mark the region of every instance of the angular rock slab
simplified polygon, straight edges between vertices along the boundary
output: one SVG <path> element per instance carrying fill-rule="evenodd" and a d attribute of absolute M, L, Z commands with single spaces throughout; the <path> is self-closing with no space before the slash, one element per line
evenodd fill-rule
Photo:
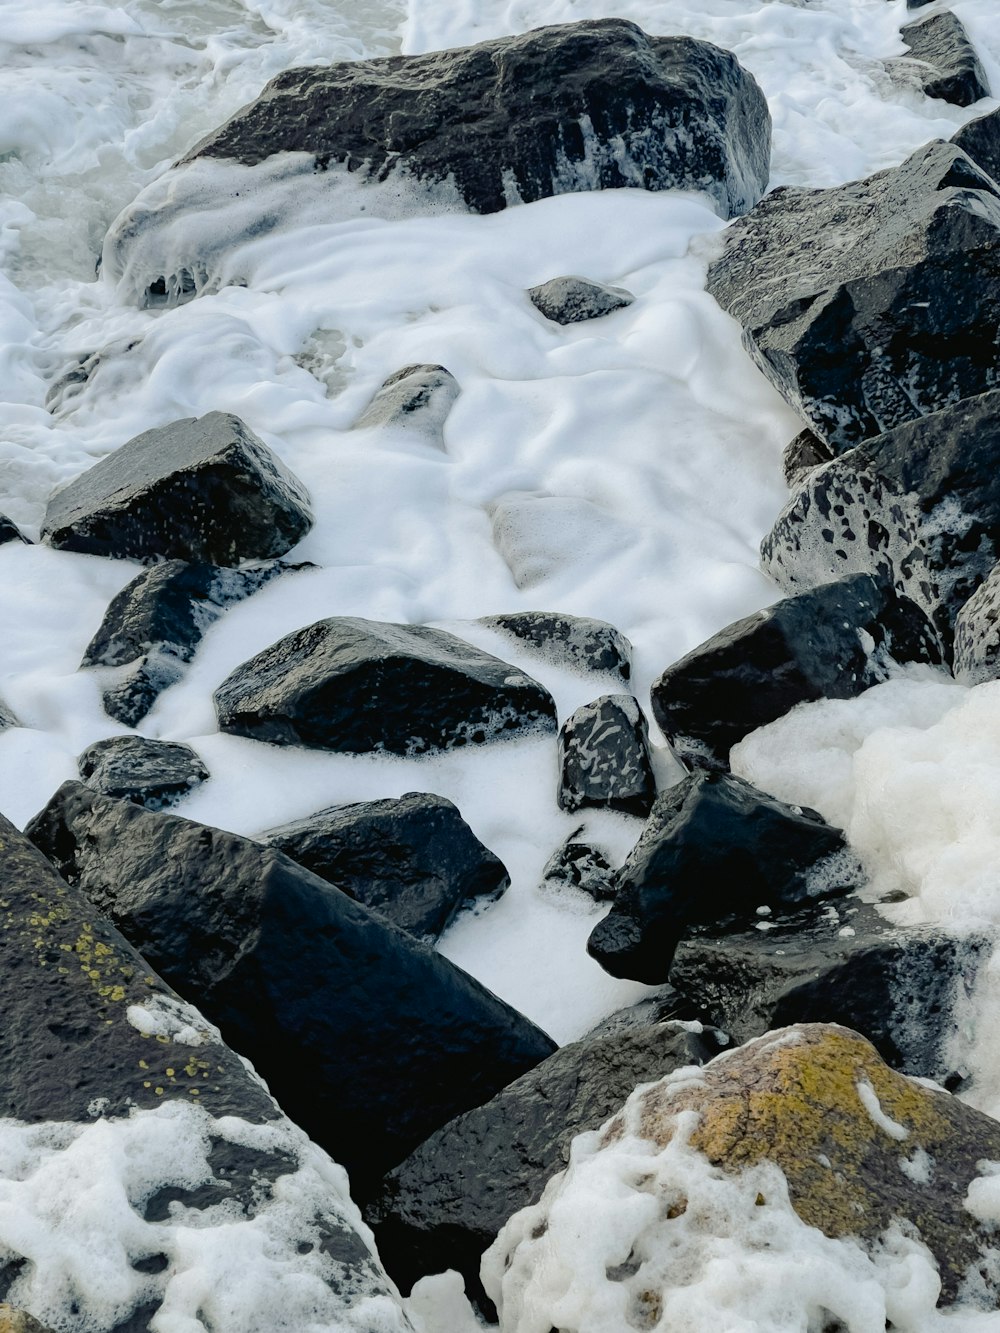
<path fill-rule="evenodd" d="M 949 650 L 957 614 L 1000 557 L 1000 393 L 994 390 L 897 428 L 867 442 L 809 475 L 798 495 L 789 502 L 762 545 L 762 567 L 785 590 L 811 588 L 860 570 L 876 574 L 930 617 Z"/>
<path fill-rule="evenodd" d="M 721 925 L 736 919 L 751 920 L 757 908 L 789 912 L 831 893 L 845 891 L 835 873 L 824 874 L 824 863 L 843 848 L 842 834 L 813 811 L 779 802 L 738 777 L 698 772 L 660 795 L 640 838 L 617 876 L 617 893 L 610 913 L 593 928 L 586 950 L 612 975 L 657 984 L 670 979 L 674 952 L 682 936 L 694 925 Z"/>
<path fill-rule="evenodd" d="M 963 25 L 954 13 L 947 10 L 901 28 L 901 35 L 911 54 L 910 58 L 927 67 L 921 71 L 921 85 L 926 96 L 945 100 L 955 105 L 964 107 L 990 95 L 989 84 L 977 53 Z"/>
<path fill-rule="evenodd" d="M 898 167 L 834 189 L 778 188 L 724 234 L 724 253 L 709 268 L 708 289 L 742 327 L 745 346 L 762 371 L 836 454 L 861 441 L 1000 383 L 1000 351 L 995 333 L 1000 317 L 1000 187 L 956 147 L 936 141 L 920 149 Z"/>
<path fill-rule="evenodd" d="M 633 696 L 625 694 L 606 695 L 576 710 L 563 725 L 558 738 L 560 779 L 557 797 L 560 808 L 570 812 L 585 808 L 604 808 L 640 816 L 648 815 L 656 795 L 656 785 L 650 760 L 646 719 Z"/>
<path fill-rule="evenodd" d="M 567 275 L 551 279 L 544 283 L 528 289 L 528 296 L 537 309 L 549 320 L 563 325 L 595 319 L 631 305 L 636 297 L 624 288 L 607 285 L 575 275 Z"/>
<path fill-rule="evenodd" d="M 953 135 L 950 141 L 988 174 L 996 182 L 1000 176 L 1000 110 L 996 110 L 970 120 Z"/>
<path fill-rule="evenodd" d="M 795 436 L 785 448 L 782 461 L 783 473 L 786 483 L 790 489 L 798 489 L 804 478 L 812 469 L 829 461 L 834 455 L 826 444 L 812 431 L 807 429 Z"/>
<path fill-rule="evenodd" d="M 403 368 L 386 379 L 355 424 L 355 428 L 390 427 L 414 429 L 435 437 L 442 448 L 444 444 L 442 433 L 444 423 L 460 392 L 458 381 L 445 367 L 434 364 L 414 364 Z"/>
<path fill-rule="evenodd" d="M 555 1049 L 549 1037 L 455 966 L 278 852 L 236 835 L 104 797 L 79 783 L 66 783 L 29 827 L 31 836 L 64 877 L 107 913 L 180 991 L 197 997 L 201 1009 L 280 1094 L 283 1108 L 348 1169 L 355 1197 L 451 1117 L 488 1098 Z"/>
<path fill-rule="evenodd" d="M 559 1050 L 482 1106 L 461 1115 L 433 1135 L 386 1177 L 365 1216 L 374 1231 L 380 1258 L 403 1291 L 421 1276 L 453 1268 L 462 1273 L 468 1290 L 480 1296 L 479 1267 L 482 1254 L 512 1213 L 539 1200 L 548 1180 L 568 1164 L 571 1144 L 577 1134 L 600 1127 L 642 1083 L 653 1082 L 679 1067 L 702 1064 L 716 1052 L 712 1044 L 671 1024 L 657 1024 L 626 1035 L 576 1042 Z"/>
<path fill-rule="evenodd" d="M 1000 677 L 1000 565 L 997 565 L 961 609 L 956 617 L 955 632 L 953 674 L 961 684 L 977 685 Z"/>
<path fill-rule="evenodd" d="M 125 1235 L 116 1232 L 113 1209 L 98 1221 L 108 1234 L 58 1235 L 100 1253 L 110 1268 L 120 1247 L 144 1276 L 115 1329 L 140 1333 L 168 1296 L 175 1314 L 185 1298 L 171 1287 L 190 1265 L 190 1226 L 200 1226 L 207 1249 L 247 1224 L 246 1238 L 260 1237 L 269 1247 L 274 1280 L 327 1284 L 316 1306 L 354 1333 L 367 1333 L 379 1309 L 393 1333 L 410 1330 L 378 1261 L 361 1233 L 359 1216 L 337 1175 L 283 1116 L 266 1090 L 194 1008 L 180 999 L 82 893 L 62 880 L 27 838 L 0 815 L 0 1110 L 5 1134 L 52 1123 L 56 1142 L 97 1133 L 92 1151 L 105 1153 L 115 1133 L 148 1131 L 156 1143 L 156 1117 L 182 1116 L 205 1158 L 200 1180 L 185 1164 L 164 1161 L 162 1147 L 153 1189 L 129 1199 L 134 1210 Z M 0 1298 L 44 1312 L 64 1328 L 102 1315 L 90 1309 L 86 1286 L 56 1283 L 51 1272 L 52 1248 L 60 1264 L 59 1244 L 42 1244 L 50 1218 L 32 1215 L 33 1195 L 22 1197 L 31 1262 L 0 1248 Z M 231 1275 L 220 1274 L 216 1295 L 205 1297 L 218 1333 L 241 1333 L 224 1308 L 234 1297 Z M 80 1166 L 67 1157 L 63 1187 L 68 1206 L 80 1185 Z M 52 1192 L 62 1172 L 56 1153 L 44 1162 Z M 110 1178 L 128 1176 L 112 1151 L 108 1158 Z M 112 1199 L 111 1178 L 101 1184 L 106 1203 Z M 298 1218 L 288 1200 L 303 1199 Z M 224 1214 L 208 1211 L 224 1203 Z M 86 1226 L 96 1227 L 92 1209 Z"/>
<path fill-rule="evenodd" d="M 422 625 L 399 625 L 354 618 L 332 618 L 295 631 L 236 669 L 214 693 L 220 730 L 276 744 L 290 744 L 349 753 L 387 752 L 411 755 L 476 743 L 535 729 L 555 730 L 555 706 L 546 689 L 517 669 L 445 632 Z"/>
<path fill-rule="evenodd" d="M 480 842 L 452 802 L 434 794 L 410 793 L 400 798 L 359 803 L 327 809 L 263 834 L 259 841 L 275 848 L 365 906 L 378 911 L 402 930 L 429 943 L 437 940 L 463 906 L 495 899 L 509 886 L 509 876 L 501 861 Z"/>
<path fill-rule="evenodd" d="M 269 82 L 260 97 L 195 146 L 185 161 L 204 156 L 234 159 L 251 165 L 283 151 L 312 153 L 321 168 L 341 164 L 380 180 L 396 170 L 425 183 L 452 182 L 469 208 L 484 214 L 561 193 L 623 187 L 706 190 L 724 218 L 746 211 L 767 189 L 771 119 L 760 87 L 729 52 L 687 37 L 653 37 L 625 19 L 600 19 L 540 28 L 526 34 L 428 55 L 398 56 L 286 71 Z"/>
<path fill-rule="evenodd" d="M 193 749 L 185 744 L 161 741 L 138 736 L 118 736 L 95 742 L 79 755 L 78 766 L 81 778 L 96 790 L 107 796 L 131 801 L 148 809 L 157 810 L 173 805 L 210 776 L 209 772 Z"/>
<path fill-rule="evenodd" d="M 207 562 L 225 566 L 283 555 L 307 533 L 313 523 L 308 496 L 302 484 L 238 417 L 216 411 L 199 418 L 187 418 L 142 433 L 55 492 L 48 502 L 41 539 L 54 547 L 94 554 L 151 561 L 160 558 Z"/>
<path fill-rule="evenodd" d="M 891 662 L 940 662 L 941 656 L 936 634 L 923 610 L 864 573 L 832 581 L 802 579 L 820 584 L 728 626 L 674 664 L 654 683 L 651 693 L 652 713 L 676 757 L 685 767 L 727 770 L 731 747 L 755 729 L 779 718 L 799 703 L 826 698 L 852 698 L 887 676 Z"/>
<path fill-rule="evenodd" d="M 602 620 L 547 612 L 518 612 L 482 617 L 480 623 L 522 643 L 527 651 L 546 661 L 578 671 L 593 671 L 614 673 L 627 682 L 631 672 L 631 643 L 612 625 Z"/>

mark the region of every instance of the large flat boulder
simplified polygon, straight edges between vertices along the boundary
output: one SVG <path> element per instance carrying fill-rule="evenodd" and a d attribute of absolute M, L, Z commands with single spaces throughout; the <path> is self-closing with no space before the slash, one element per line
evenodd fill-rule
<path fill-rule="evenodd" d="M 212 412 L 201 418 L 187 418 L 145 432 L 129 441 L 50 496 L 42 529 L 42 540 L 55 547 L 93 554 L 150 561 L 160 558 L 200 561 L 226 566 L 283 555 L 304 536 L 313 523 L 309 500 L 303 485 L 240 419 L 229 413 Z"/>
<path fill-rule="evenodd" d="M 709 267 L 708 289 L 742 327 L 745 345 L 762 371 L 832 449 L 840 453 L 862 440 L 986 390 L 1000 382 L 1000 355 L 994 335 L 1000 316 L 1000 187 L 955 146 L 936 142 L 919 149 L 900 166 L 834 189 L 778 188 L 724 233 L 724 251 Z"/>

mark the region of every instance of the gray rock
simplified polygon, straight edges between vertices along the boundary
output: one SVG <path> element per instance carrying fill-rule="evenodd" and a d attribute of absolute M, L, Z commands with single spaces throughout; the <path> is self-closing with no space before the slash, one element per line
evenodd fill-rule
<path fill-rule="evenodd" d="M 798 489 L 806 475 L 814 468 L 830 460 L 834 455 L 827 445 L 813 431 L 806 429 L 795 436 L 785 448 L 783 456 L 783 473 L 786 483 L 790 489 Z"/>
<path fill-rule="evenodd" d="M 184 419 L 139 435 L 51 495 L 42 529 L 42 540 L 57 548 L 150 561 L 160 557 L 228 565 L 283 555 L 304 536 L 313 523 L 308 498 L 301 483 L 237 416 L 214 411 L 201 418 Z"/>
<path fill-rule="evenodd" d="M 724 233 L 725 251 L 709 268 L 708 289 L 743 328 L 745 345 L 762 371 L 835 453 L 903 423 L 990 388 L 1000 380 L 1000 355 L 994 334 L 1000 318 L 1000 187 L 956 147 L 938 142 L 922 147 L 900 166 L 834 189 L 779 188 Z"/>
<path fill-rule="evenodd" d="M 405 932 L 433 943 L 463 907 L 496 899 L 509 885 L 509 876 L 501 861 L 478 840 L 451 801 L 429 793 L 410 793 L 400 798 L 358 803 L 327 809 L 263 834 L 259 841 L 278 850 L 371 909 L 377 910 Z"/>
<path fill-rule="evenodd" d="M 925 67 L 921 72 L 921 86 L 928 97 L 943 99 L 962 108 L 991 95 L 983 67 L 962 23 L 953 12 L 944 11 L 901 28 L 901 36 L 912 54 L 906 65 L 913 59 Z"/>
<path fill-rule="evenodd" d="M 443 447 L 443 425 L 460 392 L 460 387 L 454 376 L 443 366 L 431 364 L 418 364 L 405 367 L 386 379 L 356 423 L 356 428 L 387 427 L 406 427 L 434 436 Z"/>
<path fill-rule="evenodd" d="M 610 809 L 643 817 L 649 813 L 656 795 L 656 786 L 650 760 L 646 719 L 633 696 L 625 694 L 609 694 L 577 709 L 563 725 L 558 737 L 560 777 L 558 799 L 559 807 L 570 812 L 589 807 Z"/>
<path fill-rule="evenodd" d="M 235 670 L 214 693 L 221 730 L 277 744 L 292 744 L 351 753 L 387 752 L 414 754 L 481 742 L 534 729 L 555 730 L 555 705 L 545 689 L 517 669 L 441 630 L 419 625 L 397 625 L 352 618 L 332 618 L 295 631 Z"/>
<path fill-rule="evenodd" d="M 1000 176 L 1000 110 L 996 110 L 969 121 L 952 136 L 951 142 L 987 173 L 995 182 Z"/>
<path fill-rule="evenodd" d="M 528 290 L 528 296 L 539 311 L 547 318 L 562 325 L 594 319 L 630 305 L 635 301 L 634 295 L 623 288 L 607 285 L 574 275 L 556 277 Z"/>
<path fill-rule="evenodd" d="M 173 805 L 210 776 L 208 770 L 193 749 L 187 745 L 135 736 L 117 736 L 93 743 L 79 757 L 78 766 L 81 777 L 93 788 L 108 796 L 128 800 L 152 810 L 158 810 Z"/>
<path fill-rule="evenodd" d="M 549 612 L 518 612 L 484 617 L 479 622 L 521 642 L 527 650 L 543 660 L 579 671 L 597 671 L 617 674 L 623 681 L 629 681 L 631 670 L 631 643 L 613 626 L 601 620 Z"/>
<path fill-rule="evenodd" d="M 958 612 L 955 629 L 953 673 L 958 682 L 971 686 L 1000 678 L 1000 565 L 997 565 Z"/>
<path fill-rule="evenodd" d="M 0 698 L 0 731 L 10 727 L 15 727 L 20 725 L 16 717 L 9 707 Z"/>
<path fill-rule="evenodd" d="M 566 887 L 582 890 L 596 901 L 612 901 L 616 893 L 615 872 L 602 851 L 579 839 L 583 830 L 582 826 L 552 854 L 542 870 L 542 877 L 545 882 L 561 888 Z"/>
<path fill-rule="evenodd" d="M 25 544 L 32 544 L 23 535 L 18 528 L 6 515 L 0 513 L 0 545 L 10 542 L 17 542 Z"/>

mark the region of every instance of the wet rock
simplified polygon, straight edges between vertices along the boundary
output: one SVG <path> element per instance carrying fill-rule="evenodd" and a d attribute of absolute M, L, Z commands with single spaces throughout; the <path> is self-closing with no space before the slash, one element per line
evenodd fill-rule
<path fill-rule="evenodd" d="M 0 514 L 0 545 L 10 542 L 19 542 L 25 544 L 30 544 L 27 538 L 25 538 L 16 525 L 6 515 Z"/>
<path fill-rule="evenodd" d="M 995 110 L 969 121 L 952 136 L 951 142 L 989 175 L 995 182 L 1000 176 L 1000 110 Z"/>
<path fill-rule="evenodd" d="M 106 712 L 126 726 L 137 726 L 163 690 L 181 678 L 184 664 L 190 662 L 206 630 L 231 606 L 254 593 L 276 576 L 308 567 L 275 560 L 232 570 L 211 564 L 172 560 L 152 566 L 127 585 L 110 603 L 101 625 L 85 651 L 81 666 L 123 668 L 102 693 Z"/>
<path fill-rule="evenodd" d="M 351 753 L 383 752 L 414 754 L 481 742 L 534 729 L 554 730 L 555 705 L 543 687 L 510 665 L 475 648 L 447 632 L 420 625 L 398 625 L 353 618 L 332 618 L 295 631 L 235 670 L 214 693 L 221 730 L 277 744 L 292 744 Z"/>
<path fill-rule="evenodd" d="M 705 189 L 724 218 L 744 211 L 760 198 L 768 182 L 771 119 L 759 86 L 728 51 L 685 37 L 652 37 L 623 19 L 602 19 L 552 26 L 459 49 L 288 70 L 269 82 L 260 97 L 195 146 L 186 159 L 220 156 L 252 165 L 283 151 L 312 153 L 321 169 L 340 164 L 379 181 L 394 172 L 427 184 L 451 182 L 469 208 L 484 213 L 566 192 L 623 187 Z"/>
<path fill-rule="evenodd" d="M 356 428 L 387 427 L 402 427 L 414 429 L 435 437 L 443 447 L 443 425 L 460 392 L 460 387 L 454 376 L 443 366 L 431 364 L 418 364 L 405 367 L 386 379 L 356 423 Z"/>
<path fill-rule="evenodd" d="M 237 416 L 214 411 L 201 418 L 186 418 L 146 432 L 128 442 L 50 496 L 41 539 L 56 548 L 149 561 L 161 557 L 233 566 L 243 561 L 281 556 L 304 536 L 313 523 L 308 497 L 301 483 Z"/>
<path fill-rule="evenodd" d="M 1000 354 L 994 337 L 1000 314 L 1000 187 L 956 147 L 936 141 L 920 149 L 900 166 L 834 189 L 778 188 L 725 233 L 724 253 L 709 268 L 708 289 L 743 328 L 744 343 L 759 367 L 834 453 L 840 454 L 860 441 L 984 391 L 999 383 Z"/>
<path fill-rule="evenodd" d="M 103 796 L 80 783 L 66 783 L 30 826 L 30 834 L 64 877 L 109 916 L 181 993 L 197 997 L 201 1010 L 278 1091 L 285 1111 L 347 1168 L 355 1198 L 449 1119 L 490 1097 L 555 1049 L 548 1037 L 453 965 L 280 853 L 235 835 Z"/>
<path fill-rule="evenodd" d="M 786 913 L 852 886 L 841 877 L 838 853 L 844 848 L 841 831 L 826 824 L 816 812 L 777 801 L 738 777 L 714 773 L 695 773 L 660 795 L 638 842 L 617 876 L 617 893 L 610 913 L 592 930 L 586 949 L 610 974 L 655 984 L 674 979 L 670 968 L 679 940 L 695 925 L 718 927 L 728 922 L 753 920 L 758 908 Z"/>
<path fill-rule="evenodd" d="M 611 286 L 574 275 L 568 275 L 555 278 L 528 289 L 528 296 L 537 309 L 548 319 L 563 325 L 595 319 L 630 305 L 635 301 L 634 295 L 621 287 Z"/>
<path fill-rule="evenodd" d="M 953 674 L 960 683 L 972 686 L 1000 678 L 1000 565 L 994 567 L 990 574 L 958 612 L 955 627 Z"/>
<path fill-rule="evenodd" d="M 949 649 L 956 616 L 1000 557 L 1000 391 L 994 390 L 901 426 L 859 446 L 807 477 L 800 494 L 790 501 L 762 545 L 762 567 L 787 591 L 810 588 L 856 571 L 870 572 L 892 585 L 930 618 Z"/>
<path fill-rule="evenodd" d="M 3 1302 L 0 1306 L 0 1333 L 52 1333 L 52 1330 L 47 1328 L 23 1310 L 18 1310 Z"/>
<path fill-rule="evenodd" d="M 482 1106 L 463 1114 L 438 1131 L 386 1177 L 365 1216 L 375 1232 L 378 1251 L 392 1277 L 405 1292 L 418 1277 L 452 1268 L 463 1274 L 468 1292 L 482 1298 L 479 1276 L 480 1257 L 512 1213 L 539 1199 L 549 1178 L 566 1167 L 575 1135 L 598 1127 L 617 1110 L 639 1084 L 651 1082 L 680 1067 L 702 1063 L 716 1052 L 699 1037 L 670 1024 L 659 1024 L 618 1037 L 584 1040 L 564 1047 Z"/>
<path fill-rule="evenodd" d="M 79 774 L 90 786 L 108 796 L 128 800 L 152 810 L 159 810 L 174 804 L 209 777 L 209 772 L 193 749 L 185 744 L 161 741 L 138 736 L 118 736 L 95 742 L 78 757 Z"/>
<path fill-rule="evenodd" d="M 607 622 L 594 619 L 547 612 L 519 612 L 482 617 L 480 623 L 522 643 L 526 649 L 541 659 L 576 671 L 596 671 L 613 673 L 628 682 L 631 671 L 631 644 L 620 632 Z"/>
<path fill-rule="evenodd" d="M 633 696 L 625 694 L 606 695 L 576 710 L 563 725 L 558 738 L 560 777 L 558 799 L 559 807 L 570 812 L 589 807 L 613 809 L 623 813 L 644 816 L 649 813 L 656 795 L 656 786 L 650 760 L 646 719 Z"/>
<path fill-rule="evenodd" d="M 688 768 L 728 769 L 729 749 L 750 732 L 784 715 L 798 703 L 825 698 L 852 698 L 888 676 L 893 662 L 940 662 L 941 655 L 934 629 L 918 607 L 864 573 L 819 585 L 778 602 L 771 607 L 733 623 L 668 668 L 651 688 L 652 713 L 678 760 Z"/>
<path fill-rule="evenodd" d="M 906 63 L 911 68 L 911 61 L 917 61 L 924 67 L 921 71 L 921 85 L 926 96 L 945 100 L 963 108 L 991 94 L 983 67 L 962 23 L 953 12 L 945 11 L 902 27 L 901 35 L 911 54 Z"/>
<path fill-rule="evenodd" d="M 806 474 L 816 467 L 828 461 L 834 456 L 827 445 L 812 431 L 807 429 L 795 436 L 785 449 L 783 456 L 783 474 L 787 485 L 792 489 L 798 489 Z"/>
<path fill-rule="evenodd" d="M 612 901 L 616 893 L 615 872 L 603 852 L 578 838 L 583 831 L 582 826 L 553 853 L 543 868 L 542 877 L 544 881 L 558 887 L 576 888 L 586 893 L 597 901 Z"/>
<path fill-rule="evenodd" d="M 507 872 L 501 861 L 478 840 L 451 801 L 428 793 L 409 793 L 401 798 L 359 803 L 326 809 L 262 835 L 260 842 L 274 847 L 369 908 L 375 909 L 407 933 L 433 943 L 463 907 L 497 898 L 510 885 Z"/>

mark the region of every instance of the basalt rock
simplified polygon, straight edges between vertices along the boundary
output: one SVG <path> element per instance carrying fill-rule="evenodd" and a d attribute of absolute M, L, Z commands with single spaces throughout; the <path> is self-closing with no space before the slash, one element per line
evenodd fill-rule
<path fill-rule="evenodd" d="M 798 489 L 806 475 L 813 469 L 830 460 L 834 455 L 826 444 L 812 431 L 807 429 L 795 436 L 786 447 L 783 456 L 783 473 L 786 483 L 790 489 Z"/>
<path fill-rule="evenodd" d="M 446 419 L 460 392 L 458 381 L 445 367 L 433 364 L 416 364 L 405 367 L 386 379 L 356 423 L 356 428 L 387 427 L 402 427 L 419 431 L 434 438 L 443 447 L 442 430 Z"/>
<path fill-rule="evenodd" d="M 563 725 L 558 740 L 560 775 L 558 802 L 561 808 L 570 812 L 585 808 L 605 808 L 640 816 L 648 815 L 656 795 L 656 786 L 650 760 L 646 719 L 633 696 L 624 693 L 604 696 L 576 710 Z"/>
<path fill-rule="evenodd" d="M 953 12 L 945 11 L 903 27 L 900 33 L 911 54 L 906 63 L 909 68 L 913 60 L 921 65 L 921 85 L 926 96 L 945 100 L 955 105 L 964 107 L 990 95 L 989 85 L 979 57 L 961 22 Z"/>
<path fill-rule="evenodd" d="M 550 612 L 519 612 L 482 617 L 480 623 L 522 643 L 525 649 L 542 660 L 578 671 L 597 671 L 617 674 L 624 681 L 629 681 L 631 669 L 631 644 L 615 627 L 605 621 Z"/>
<path fill-rule="evenodd" d="M 549 320 L 563 325 L 595 319 L 631 305 L 636 297 L 624 288 L 611 286 L 574 275 L 565 275 L 528 289 L 528 296 L 537 309 Z"/>
<path fill-rule="evenodd" d="M 543 867 L 542 875 L 543 881 L 556 887 L 565 887 L 579 889 L 597 901 L 612 901 L 616 895 L 615 871 L 601 850 L 580 839 L 583 830 L 582 826 L 556 850 Z"/>
<path fill-rule="evenodd" d="M 982 116 L 970 120 L 955 133 L 950 141 L 988 174 L 996 182 L 1000 176 L 1000 110 L 995 110 Z"/>
<path fill-rule="evenodd" d="M 138 736 L 118 736 L 95 742 L 78 757 L 79 774 L 90 786 L 108 796 L 131 801 L 148 809 L 157 810 L 173 805 L 210 776 L 209 772 L 192 748 L 182 743 L 160 741 Z"/>

